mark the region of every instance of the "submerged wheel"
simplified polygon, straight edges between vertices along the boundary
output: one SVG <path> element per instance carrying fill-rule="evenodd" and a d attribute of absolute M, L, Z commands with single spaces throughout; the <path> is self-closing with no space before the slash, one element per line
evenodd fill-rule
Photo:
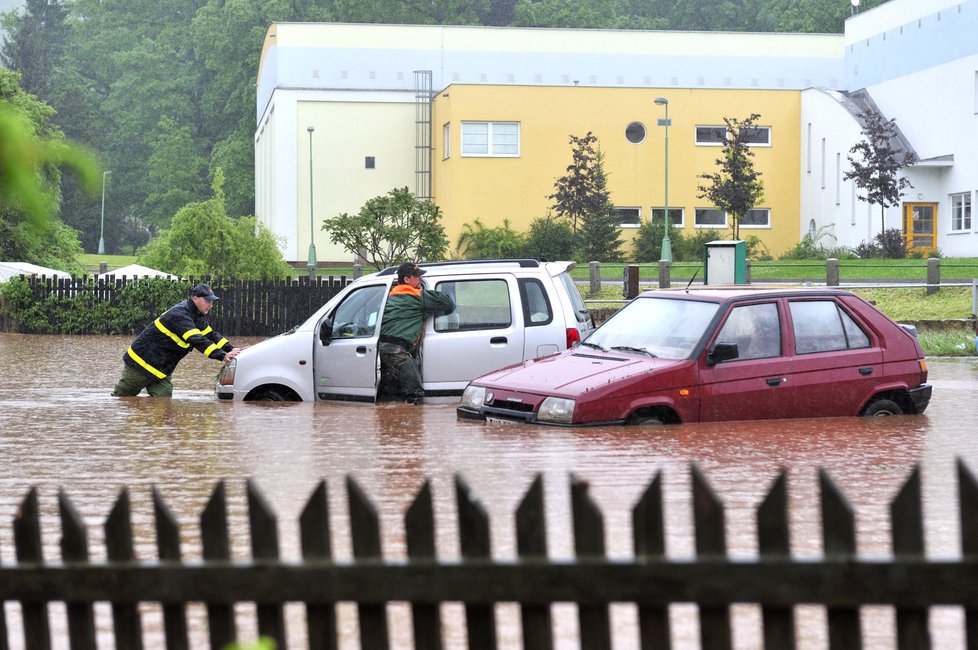
<path fill-rule="evenodd" d="M 902 415 L 904 410 L 895 402 L 889 399 L 878 399 L 869 404 L 863 412 L 863 416 L 870 417 L 882 417 L 894 415 Z"/>
<path fill-rule="evenodd" d="M 628 425 L 635 426 L 657 426 L 666 424 L 659 416 L 645 415 L 637 415 L 631 417 L 628 421 Z"/>
<path fill-rule="evenodd" d="M 261 389 L 248 398 L 249 401 L 263 401 L 286 402 L 300 401 L 297 396 L 290 389 L 276 386 L 268 386 Z"/>

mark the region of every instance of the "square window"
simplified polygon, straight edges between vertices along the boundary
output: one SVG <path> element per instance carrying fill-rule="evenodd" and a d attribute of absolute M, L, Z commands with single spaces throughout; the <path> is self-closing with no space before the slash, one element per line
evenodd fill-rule
<path fill-rule="evenodd" d="M 755 208 L 748 211 L 740 220 L 740 226 L 748 228 L 770 228 L 770 209 L 764 208 Z"/>
<path fill-rule="evenodd" d="M 462 122 L 461 151 L 463 156 L 510 157 L 518 157 L 520 153 L 519 143 L 520 125 L 516 122 Z"/>
<path fill-rule="evenodd" d="M 971 215 L 972 205 L 971 192 L 955 194 L 950 196 L 951 202 L 951 232 L 959 232 L 970 231 L 972 222 Z"/>
<path fill-rule="evenodd" d="M 680 227 L 684 227 L 684 208 L 675 208 L 669 207 L 670 223 L 671 226 Z M 651 215 L 651 219 L 653 223 L 662 223 L 664 214 L 664 208 L 658 207 L 660 208 L 652 208 Z"/>
<path fill-rule="evenodd" d="M 617 207 L 613 208 L 618 224 L 623 228 L 637 228 L 641 226 L 641 212 L 640 208 L 634 207 Z"/>
<path fill-rule="evenodd" d="M 375 156 L 365 156 L 365 169 L 375 169 Z"/>
<path fill-rule="evenodd" d="M 713 208 L 695 208 L 695 227 L 716 228 L 727 228 L 726 215 L 724 211 Z"/>

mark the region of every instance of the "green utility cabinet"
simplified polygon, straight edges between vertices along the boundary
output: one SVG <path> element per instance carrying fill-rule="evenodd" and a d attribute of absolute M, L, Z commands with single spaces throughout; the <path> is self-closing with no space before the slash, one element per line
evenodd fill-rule
<path fill-rule="evenodd" d="M 746 246 L 744 240 L 717 240 L 704 244 L 704 284 L 709 285 L 734 284 L 746 284 Z"/>

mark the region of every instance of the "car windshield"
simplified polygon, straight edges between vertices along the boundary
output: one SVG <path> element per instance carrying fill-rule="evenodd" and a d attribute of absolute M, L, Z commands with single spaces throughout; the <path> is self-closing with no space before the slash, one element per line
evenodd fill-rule
<path fill-rule="evenodd" d="M 688 357 L 704 334 L 708 325 L 720 306 L 716 303 L 655 297 L 657 298 L 637 298 L 624 307 L 585 340 L 585 345 L 600 347 L 605 350 L 640 351 L 659 357 L 679 359 Z"/>

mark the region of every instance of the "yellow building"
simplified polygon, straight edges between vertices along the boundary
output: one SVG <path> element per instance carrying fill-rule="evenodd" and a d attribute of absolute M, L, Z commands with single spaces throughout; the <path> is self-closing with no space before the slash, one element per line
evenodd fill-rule
<path fill-rule="evenodd" d="M 717 238 L 730 237 L 729 220 L 698 196 L 699 174 L 715 172 L 725 118 L 741 119 L 759 113 L 754 162 L 766 187 L 764 199 L 741 227 L 741 238 L 756 234 L 774 255 L 792 246 L 806 230 L 800 194 L 802 97 L 804 89 L 843 86 L 843 35 L 693 33 L 469 27 L 275 23 L 268 28 L 257 83 L 256 213 L 280 239 L 285 259 L 302 263 L 312 242 L 319 262 L 350 262 L 354 256 L 327 240 L 321 222 L 343 212 L 356 213 L 367 200 L 404 186 L 441 207 L 452 247 L 466 224 L 501 225 L 506 218 L 515 230 L 526 230 L 533 219 L 547 215 L 555 182 L 571 163 L 570 135 L 595 134 L 604 153 L 611 200 L 619 211 L 626 243 L 640 224 L 662 216 L 666 199 L 664 107 L 653 100 L 666 98 L 670 117 L 668 203 L 675 226 L 687 234 L 703 228 L 717 229 Z"/>
<path fill-rule="evenodd" d="M 450 85 L 435 97 L 433 108 L 433 197 L 445 214 L 448 237 L 454 244 L 464 225 L 478 219 L 484 227 L 500 226 L 506 218 L 516 230 L 525 230 L 533 219 L 549 214 L 555 179 L 564 175 L 571 160 L 570 135 L 595 134 L 603 154 L 612 201 L 621 216 L 624 240 L 631 240 L 639 224 L 663 216 L 665 201 L 665 149 L 664 106 L 654 104 L 656 98 L 666 98 L 669 109 L 669 206 L 675 228 L 688 235 L 698 228 L 719 228 L 718 238 L 729 235 L 730 221 L 699 195 L 700 174 L 715 172 L 725 117 L 743 120 L 757 112 L 760 143 L 752 147 L 755 168 L 762 174 L 766 194 L 749 218 L 755 225 L 741 225 L 741 237 L 757 235 L 773 253 L 780 253 L 798 242 L 800 95 L 798 91 L 579 87 L 545 87 L 482 85 Z"/>

